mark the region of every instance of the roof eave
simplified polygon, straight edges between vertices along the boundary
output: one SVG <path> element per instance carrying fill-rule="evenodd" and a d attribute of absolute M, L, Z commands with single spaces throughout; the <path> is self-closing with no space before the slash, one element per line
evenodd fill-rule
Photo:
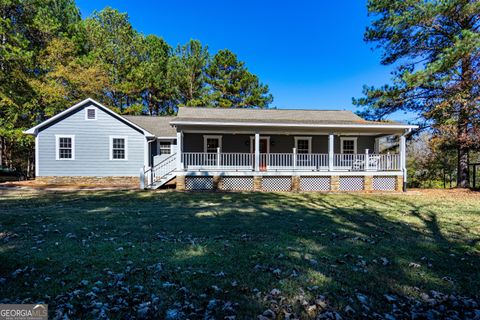
<path fill-rule="evenodd" d="M 182 125 L 196 125 L 219 126 L 245 126 L 270 127 L 274 126 L 291 127 L 325 128 L 378 128 L 401 129 L 416 129 L 419 127 L 415 125 L 393 124 L 384 124 L 380 123 L 376 124 L 313 124 L 291 123 L 282 123 L 280 122 L 276 123 L 254 122 L 222 122 L 200 121 L 183 121 L 172 121 L 171 124 L 175 126 Z"/>

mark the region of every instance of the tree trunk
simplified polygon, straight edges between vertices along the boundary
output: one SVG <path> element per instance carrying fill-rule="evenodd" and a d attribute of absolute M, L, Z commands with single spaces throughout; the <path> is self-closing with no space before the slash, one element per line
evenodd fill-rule
<path fill-rule="evenodd" d="M 468 119 L 465 114 L 464 110 L 461 110 L 458 122 L 457 131 L 457 188 L 469 188 L 468 160 L 469 148 L 466 141 L 468 138 L 468 128 L 467 123 Z"/>
<path fill-rule="evenodd" d="M 468 128 L 469 119 L 473 110 L 475 110 L 475 105 L 471 98 L 474 96 L 472 91 L 473 87 L 473 76 L 472 61 L 469 55 L 461 59 L 462 61 L 461 67 L 462 73 L 461 88 L 463 92 L 467 96 L 466 101 L 460 102 L 458 118 L 457 133 L 457 151 L 458 155 L 457 172 L 457 188 L 469 188 L 468 157 L 470 146 L 470 142 Z"/>
<path fill-rule="evenodd" d="M 469 184 L 468 163 L 468 149 L 466 148 L 459 147 L 458 150 L 458 164 L 457 183 L 457 187 L 460 188 L 469 188 Z"/>

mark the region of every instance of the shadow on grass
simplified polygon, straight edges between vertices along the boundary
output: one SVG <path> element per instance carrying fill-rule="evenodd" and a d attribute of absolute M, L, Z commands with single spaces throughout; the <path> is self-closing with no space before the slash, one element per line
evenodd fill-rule
<path fill-rule="evenodd" d="M 157 314 L 163 315 L 177 303 L 189 302 L 202 309 L 212 300 L 237 302 L 236 313 L 239 317 L 254 317 L 269 306 L 263 297 L 274 288 L 280 289 L 287 300 L 295 304 L 300 294 L 308 300 L 319 294 L 326 295 L 334 307 L 341 309 L 348 304 L 360 309 L 359 305 L 351 299 L 358 291 L 369 296 L 374 310 L 385 311 L 384 293 L 414 296 L 429 290 L 452 292 L 473 296 L 480 290 L 478 276 L 480 259 L 475 247 L 478 241 L 469 231 L 448 238 L 438 220 L 438 214 L 447 215 L 450 209 L 427 199 L 390 196 L 248 193 L 180 193 L 126 192 L 45 193 L 31 198 L 6 198 L 0 201 L 0 218 L 3 242 L 0 247 L 0 270 L 8 285 L 0 286 L 0 296 L 12 301 L 30 298 L 34 301 L 44 300 L 55 306 L 60 300 L 55 297 L 82 287 L 80 280 L 108 282 L 112 274 L 124 274 L 126 286 L 142 285 L 147 293 L 138 293 L 142 300 L 153 293 L 160 297 Z M 142 302 L 130 290 L 131 305 L 119 313 L 128 314 Z M 11 278 L 12 272 L 26 266 L 35 267 L 28 275 Z M 114 285 L 98 296 L 101 300 L 120 289 Z M 154 273 L 150 267 L 160 261 L 163 270 Z M 217 315 L 229 314 L 220 305 Z M 78 304 L 86 303 L 87 298 L 79 299 Z"/>

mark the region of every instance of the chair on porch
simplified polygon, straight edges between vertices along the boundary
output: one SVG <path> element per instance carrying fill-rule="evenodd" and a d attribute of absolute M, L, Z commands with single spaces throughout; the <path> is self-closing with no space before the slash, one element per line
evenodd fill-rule
<path fill-rule="evenodd" d="M 351 171 L 363 171 L 369 169 L 367 170 L 377 171 L 378 169 L 378 165 L 380 160 L 380 156 L 378 155 L 366 155 L 367 159 L 368 166 L 366 168 L 365 163 L 366 163 L 365 158 L 358 158 L 354 160 L 352 164 Z"/>

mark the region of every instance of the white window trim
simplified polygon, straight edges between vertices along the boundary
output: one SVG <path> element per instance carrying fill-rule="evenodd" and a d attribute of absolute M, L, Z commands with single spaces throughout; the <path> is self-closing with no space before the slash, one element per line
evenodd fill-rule
<path fill-rule="evenodd" d="M 250 151 L 251 153 L 255 153 L 254 149 L 255 145 L 255 136 L 250 136 Z M 260 140 L 267 140 L 267 153 L 270 153 L 270 136 L 260 136 Z"/>
<path fill-rule="evenodd" d="M 97 115 L 98 111 L 97 108 L 93 107 L 89 107 L 85 108 L 85 120 L 92 121 L 98 120 L 97 119 Z M 95 112 L 95 118 L 93 119 L 89 119 L 88 116 L 88 110 L 94 110 Z"/>
<path fill-rule="evenodd" d="M 219 146 L 221 152 L 222 150 L 222 140 L 223 136 L 221 135 L 204 135 L 204 153 L 207 153 L 207 139 L 218 139 L 219 141 Z"/>
<path fill-rule="evenodd" d="M 58 134 L 60 135 L 55 135 L 56 144 L 55 142 L 56 150 L 56 160 L 65 161 L 75 160 L 75 135 L 66 135 Z M 59 147 L 59 139 L 61 138 L 69 138 L 71 139 L 72 151 L 72 158 L 60 158 Z"/>
<path fill-rule="evenodd" d="M 354 143 L 354 154 L 357 154 L 357 137 L 340 137 L 340 142 L 341 154 L 345 153 L 344 152 L 344 148 L 343 141 L 353 141 Z"/>
<path fill-rule="evenodd" d="M 163 140 L 157 140 L 157 152 L 160 156 L 160 147 L 161 143 L 169 143 L 170 145 L 170 153 L 169 153 L 170 155 L 174 153 L 174 151 L 172 147 L 173 145 L 173 141 L 171 140 L 167 140 L 161 139 Z"/>
<path fill-rule="evenodd" d="M 127 161 L 128 159 L 128 141 L 127 136 L 109 136 L 110 143 L 109 144 L 109 160 L 116 161 Z M 113 156 L 113 139 L 124 139 L 125 157 L 124 159 L 114 159 Z"/>
<path fill-rule="evenodd" d="M 294 136 L 295 144 L 295 148 L 298 154 L 298 141 L 301 140 L 308 140 L 308 154 L 311 154 L 312 152 L 312 137 L 300 136 L 296 136 L 295 138 Z"/>

